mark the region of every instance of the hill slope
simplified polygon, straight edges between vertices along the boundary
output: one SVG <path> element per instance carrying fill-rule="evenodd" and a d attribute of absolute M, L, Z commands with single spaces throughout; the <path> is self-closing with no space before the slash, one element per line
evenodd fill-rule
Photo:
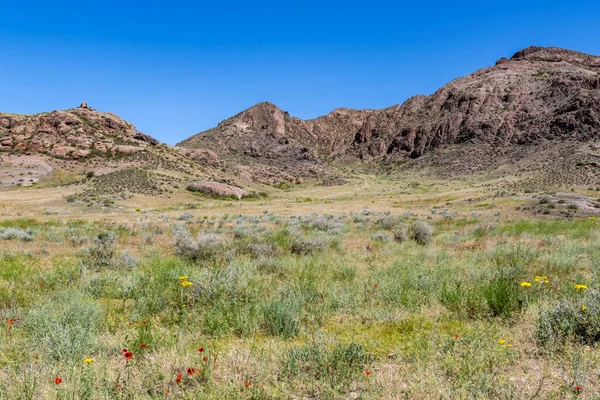
<path fill-rule="evenodd" d="M 183 147 L 209 149 L 231 164 L 243 165 L 253 170 L 268 170 L 278 173 L 284 172 L 296 177 L 308 177 L 331 172 L 326 165 L 333 160 L 354 158 L 369 161 L 394 162 L 419 158 L 445 145 L 461 144 L 470 150 L 461 154 L 468 171 L 506 160 L 498 155 L 513 152 L 520 155 L 523 149 L 553 141 L 581 143 L 600 137 L 600 57 L 557 48 L 534 47 L 518 51 L 511 59 L 502 58 L 496 64 L 450 82 L 431 95 L 412 97 L 403 104 L 379 110 L 338 109 L 327 115 L 311 120 L 302 120 L 291 116 L 270 103 L 261 103 L 221 123 L 216 127 L 191 137 L 178 145 Z"/>

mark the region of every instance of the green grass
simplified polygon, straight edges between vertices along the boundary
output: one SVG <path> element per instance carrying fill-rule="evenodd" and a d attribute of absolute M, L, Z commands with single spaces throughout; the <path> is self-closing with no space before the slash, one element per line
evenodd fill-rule
<path fill-rule="evenodd" d="M 0 399 L 49 398 L 72 399 L 222 398 L 271 399 L 297 397 L 335 399 L 358 398 L 576 398 L 578 384 L 584 388 L 580 396 L 599 397 L 597 381 L 600 359 L 594 350 L 600 340 L 597 291 L 600 280 L 597 268 L 600 256 L 597 220 L 514 221 L 482 227 L 478 219 L 439 220 L 431 236 L 413 233 L 424 226 L 408 218 L 370 212 L 363 215 L 284 217 L 267 213 L 257 216 L 227 215 L 204 219 L 201 213 L 170 221 L 158 215 L 128 223 L 44 223 L 29 219 L 0 221 L 1 227 L 31 230 L 32 241 L 3 240 L 0 255 Z M 412 226 L 412 232 L 401 241 L 379 239 L 378 235 Z M 540 366 L 533 374 L 521 374 L 532 365 Z M 122 348 L 133 352 L 132 359 L 124 359 Z M 589 289 L 574 289 L 575 284 L 585 284 Z"/>

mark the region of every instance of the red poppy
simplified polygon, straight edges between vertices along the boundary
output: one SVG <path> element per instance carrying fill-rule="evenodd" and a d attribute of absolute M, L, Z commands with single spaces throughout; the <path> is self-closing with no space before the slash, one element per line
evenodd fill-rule
<path fill-rule="evenodd" d="M 377 283 L 376 285 L 375 283 L 374 288 L 377 289 L 378 287 Z"/>
<path fill-rule="evenodd" d="M 201 347 L 197 350 L 200 352 L 204 352 L 204 348 L 202 347 Z"/>
<path fill-rule="evenodd" d="M 146 325 L 147 323 L 147 321 L 143 321 L 142 324 L 142 325 Z"/>
<path fill-rule="evenodd" d="M 459 339 L 460 336 L 457 334 L 454 335 L 455 339 Z"/>
<path fill-rule="evenodd" d="M 143 343 L 140 345 L 140 346 L 145 349 L 147 348 L 147 345 Z"/>
<path fill-rule="evenodd" d="M 191 376 L 192 375 L 196 372 L 195 371 L 193 368 L 187 368 L 187 374 Z"/>
<path fill-rule="evenodd" d="M 132 358 L 133 354 L 131 351 L 127 351 L 123 354 L 125 359 L 127 359 L 127 360 Z"/>
<path fill-rule="evenodd" d="M 475 307 L 471 307 L 471 311 L 476 311 L 476 308 Z"/>
<path fill-rule="evenodd" d="M 368 377 L 371 373 L 371 371 L 367 370 L 366 369 L 365 373 Z"/>
<path fill-rule="evenodd" d="M 179 383 L 177 384 L 181 383 L 182 378 L 182 374 L 177 374 L 176 377 L 176 383 Z"/>
<path fill-rule="evenodd" d="M 246 381 L 245 384 L 246 387 L 250 387 L 252 384 L 252 382 L 248 381 Z"/>
<path fill-rule="evenodd" d="M 123 354 L 127 353 L 128 350 L 125 348 L 124 348 L 121 350 Z"/>
<path fill-rule="evenodd" d="M 202 361 L 205 362 L 207 361 L 207 357 L 206 356 L 202 358 Z"/>
<path fill-rule="evenodd" d="M 8 326 L 13 326 L 14 322 L 12 318 L 10 318 L 7 323 L 8 323 Z"/>
<path fill-rule="evenodd" d="M 577 388 L 577 392 L 581 392 L 582 391 L 582 387 L 581 386 L 577 386 L 576 390 Z"/>
<path fill-rule="evenodd" d="M 62 379 L 58 377 L 56 378 L 55 379 L 55 384 L 56 384 L 58 385 L 62 383 Z"/>
<path fill-rule="evenodd" d="M 117 390 L 117 391 L 121 389 L 121 386 L 120 385 L 116 385 L 115 389 Z"/>

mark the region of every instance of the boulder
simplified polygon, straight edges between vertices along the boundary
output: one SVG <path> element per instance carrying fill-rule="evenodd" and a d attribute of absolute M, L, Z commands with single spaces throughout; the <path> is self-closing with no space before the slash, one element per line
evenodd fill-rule
<path fill-rule="evenodd" d="M 138 147 L 134 146 L 124 145 L 117 145 L 114 147 L 114 151 L 124 154 L 132 154 L 143 151 L 143 148 Z"/>
<path fill-rule="evenodd" d="M 80 150 L 76 150 L 71 153 L 71 158 L 76 159 L 84 158 L 88 156 L 91 152 L 88 150 L 78 149 Z"/>
<path fill-rule="evenodd" d="M 193 192 L 199 192 L 203 194 L 211 197 L 224 198 L 230 198 L 241 199 L 247 195 L 246 191 L 238 187 L 233 186 L 228 184 L 211 181 L 198 181 L 192 183 L 188 185 L 187 189 Z"/>

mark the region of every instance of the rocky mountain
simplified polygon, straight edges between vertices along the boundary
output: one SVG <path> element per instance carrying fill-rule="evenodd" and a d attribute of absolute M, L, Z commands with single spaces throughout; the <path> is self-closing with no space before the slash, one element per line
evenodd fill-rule
<path fill-rule="evenodd" d="M 21 115 L 0 113 L 0 188 L 6 187 L 40 185 L 59 186 L 84 183 L 78 196 L 82 199 L 103 199 L 107 201 L 116 196 L 120 198 L 135 194 L 166 196 L 193 180 L 212 176 L 215 171 L 183 153 L 199 153 L 195 151 L 182 151 L 161 143 L 150 136 L 140 132 L 130 123 L 113 114 L 90 109 L 84 102 L 79 108 L 32 115 Z"/>
<path fill-rule="evenodd" d="M 89 108 L 84 102 L 81 107 L 63 111 L 57 111 L 32 115 L 21 115 L 0 113 L 0 151 L 33 152 L 45 154 L 55 157 L 70 159 L 80 159 L 95 155 L 108 156 L 120 154 L 130 154 L 140 152 L 149 146 L 156 146 L 158 141 L 147 135 L 137 131 L 133 125 L 110 113 L 96 111 Z"/>
<path fill-rule="evenodd" d="M 289 180 L 331 173 L 327 166 L 331 161 L 354 159 L 386 163 L 415 159 L 446 145 L 461 144 L 478 147 L 471 153 L 485 160 L 468 159 L 463 162 L 485 166 L 494 161 L 495 155 L 505 153 L 515 146 L 534 146 L 550 141 L 582 142 L 600 138 L 600 57 L 558 48 L 533 46 L 517 52 L 510 59 L 502 58 L 493 65 L 448 83 L 430 96 L 417 95 L 400 105 L 378 110 L 337 109 L 327 115 L 311 120 L 297 119 L 270 103 L 261 103 L 222 122 L 216 127 L 185 140 L 178 146 L 211 150 L 229 164 L 272 172 L 273 176 L 289 175 Z"/>

